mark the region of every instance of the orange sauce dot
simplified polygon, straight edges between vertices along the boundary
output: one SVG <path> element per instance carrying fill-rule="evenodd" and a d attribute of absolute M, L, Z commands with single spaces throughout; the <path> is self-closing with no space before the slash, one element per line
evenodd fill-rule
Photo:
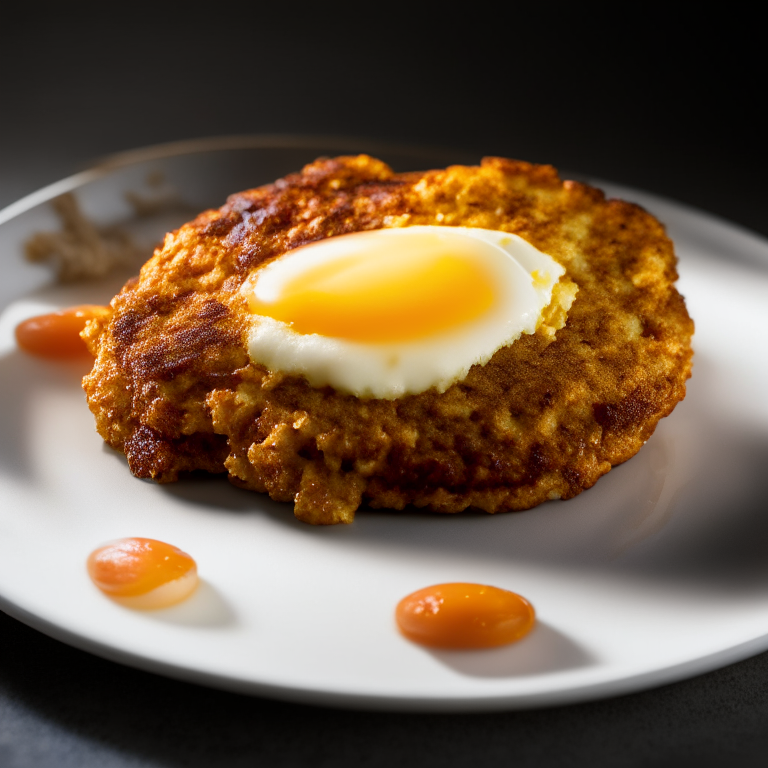
<path fill-rule="evenodd" d="M 425 588 L 415 592 L 402 599 L 396 608 L 396 620 L 401 633 L 411 641 L 430 647 L 448 649 L 473 649 L 488 648 L 507 644 L 520 639 L 531 630 L 535 621 L 535 613 L 531 604 L 517 593 L 495 587 L 469 583 L 446 583 Z"/>
<path fill-rule="evenodd" d="M 174 546 L 157 540 L 145 538 L 126 538 L 93 551 L 87 561 L 88 572 L 95 585 L 106 594 L 127 605 L 139 608 L 160 608 L 179 602 L 191 594 L 197 585 L 197 567 L 193 558 Z"/>
<path fill-rule="evenodd" d="M 30 318 L 17 325 L 15 332 L 18 345 L 27 352 L 41 356 L 60 359 L 81 357 L 89 354 L 88 350 L 80 335 L 89 320 L 108 315 L 111 311 L 109 307 L 94 305 L 82 305 L 55 312 Z"/>

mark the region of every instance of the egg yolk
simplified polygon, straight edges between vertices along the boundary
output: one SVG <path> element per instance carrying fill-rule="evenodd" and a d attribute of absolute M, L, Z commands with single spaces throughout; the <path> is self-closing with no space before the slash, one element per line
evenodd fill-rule
<path fill-rule="evenodd" d="M 416 340 L 461 326 L 483 315 L 494 303 L 493 276 L 477 256 L 478 251 L 489 248 L 486 243 L 467 237 L 444 238 L 432 233 L 415 232 L 396 238 L 381 238 L 381 232 L 363 232 L 339 237 L 358 246 L 340 257 L 311 266 L 282 284 L 278 293 L 265 300 L 258 295 L 258 289 L 250 298 L 252 312 L 289 324 L 298 333 L 315 334 L 358 342 L 385 343 Z"/>
<path fill-rule="evenodd" d="M 89 320 L 108 315 L 111 311 L 109 307 L 94 305 L 82 305 L 63 310 L 30 318 L 17 325 L 15 332 L 18 345 L 27 352 L 44 357 L 57 358 L 70 358 L 81 357 L 89 354 L 85 343 L 79 335 Z"/>
<path fill-rule="evenodd" d="M 87 562 L 88 573 L 96 586 L 104 593 L 122 603 L 131 607 L 146 609 L 162 608 L 179 602 L 189 596 L 198 584 L 197 567 L 193 558 L 174 546 L 157 540 L 145 538 L 127 538 L 100 548 L 91 553 Z"/>
<path fill-rule="evenodd" d="M 396 621 L 402 634 L 411 641 L 430 647 L 448 649 L 480 649 L 508 644 L 520 639 L 532 629 L 535 619 L 535 612 L 530 603 L 518 594 L 495 587 L 469 583 L 446 583 L 425 588 L 406 596 L 398 605 L 396 611 Z"/>

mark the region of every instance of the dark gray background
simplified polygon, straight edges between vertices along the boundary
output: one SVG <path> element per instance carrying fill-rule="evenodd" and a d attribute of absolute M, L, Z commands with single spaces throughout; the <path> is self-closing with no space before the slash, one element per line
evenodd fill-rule
<path fill-rule="evenodd" d="M 263 133 L 347 135 L 517 157 L 645 189 L 685 202 L 768 235 L 765 186 L 764 57 L 760 55 L 757 22 L 732 5 L 715 16 L 676 17 L 664 9 L 634 5 L 597 13 L 578 3 L 566 9 L 508 4 L 501 18 L 480 5 L 452 17 L 444 5 L 357 8 L 354 12 L 214 4 L 201 13 L 169 14 L 160 7 L 109 6 L 113 21 L 89 11 L 54 11 L 40 5 L 0 17 L 0 206 L 114 152 L 160 142 L 222 134 Z M 540 711 L 465 715 L 372 714 L 292 705 L 202 689 L 122 667 L 61 645 L 0 613 L 0 766 L 392 765 L 490 766 L 501 765 L 763 765 L 768 744 L 768 654 L 659 690 L 596 703 Z"/>

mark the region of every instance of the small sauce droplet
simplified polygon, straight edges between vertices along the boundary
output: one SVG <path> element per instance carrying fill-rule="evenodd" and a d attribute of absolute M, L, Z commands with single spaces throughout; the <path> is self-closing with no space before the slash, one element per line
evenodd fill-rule
<path fill-rule="evenodd" d="M 193 558 L 174 546 L 157 540 L 145 538 L 126 538 L 93 551 L 87 561 L 88 572 L 95 585 L 108 596 L 127 606 L 140 609 L 153 609 L 167 607 L 186 599 L 198 585 L 197 567 Z"/>
<path fill-rule="evenodd" d="M 470 583 L 447 583 L 432 586 L 417 591 L 402 599 L 396 608 L 396 620 L 401 633 L 411 641 L 430 647 L 448 649 L 473 649 L 488 648 L 507 644 L 519 640 L 531 630 L 535 621 L 535 613 L 531 604 L 523 597 L 513 592 L 495 587 Z"/>
<path fill-rule="evenodd" d="M 60 359 L 82 357 L 89 354 L 87 347 L 80 334 L 89 320 L 108 315 L 111 311 L 109 307 L 94 305 L 80 305 L 63 310 L 30 318 L 17 325 L 15 332 L 18 345 L 27 352 L 40 356 Z"/>

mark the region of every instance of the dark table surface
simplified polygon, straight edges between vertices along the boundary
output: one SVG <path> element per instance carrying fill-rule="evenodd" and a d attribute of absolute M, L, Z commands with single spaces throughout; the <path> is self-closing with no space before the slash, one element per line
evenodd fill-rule
<path fill-rule="evenodd" d="M 166 15 L 158 8 L 119 7 L 118 20 L 109 23 L 83 11 L 51 12 L 37 5 L 30 11 L 4 17 L 1 30 L 0 206 L 116 151 L 167 141 L 213 135 L 260 133 L 347 135 L 525 159 L 663 194 L 768 236 L 762 109 L 764 71 L 754 21 L 738 13 L 682 20 L 635 6 L 612 18 L 595 16 L 581 5 L 567 10 L 510 7 L 502 18 L 471 10 L 453 19 L 434 9 L 422 18 L 405 5 L 371 20 L 286 10 L 210 7 L 205 14 Z M 283 703 L 211 690 L 136 671 L 67 647 L 0 613 L 0 766 L 390 765 L 396 762 L 425 765 L 763 765 L 768 747 L 768 654 L 660 689 L 599 702 L 526 712 L 439 715 L 354 712 Z"/>

